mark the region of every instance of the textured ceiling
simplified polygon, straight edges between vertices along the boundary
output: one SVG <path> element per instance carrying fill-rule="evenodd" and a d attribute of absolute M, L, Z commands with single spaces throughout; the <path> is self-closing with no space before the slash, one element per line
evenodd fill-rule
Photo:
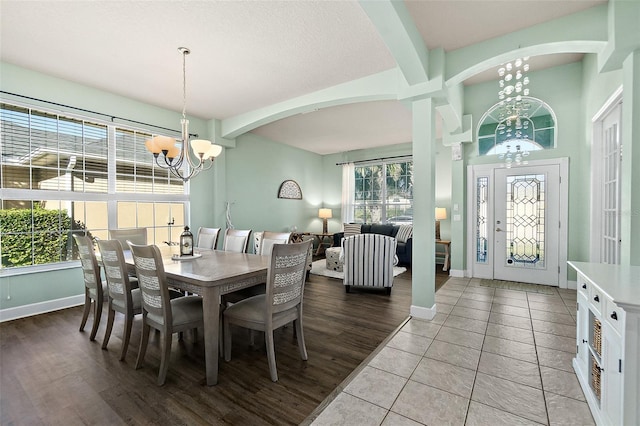
<path fill-rule="evenodd" d="M 187 109 L 189 114 L 205 119 L 225 119 L 295 97 L 393 68 L 397 65 L 375 27 L 356 1 L 18 1 L 0 0 L 0 56 L 3 61 L 176 111 L 182 108 L 182 59 L 176 48 L 187 45 L 193 53 L 187 57 Z M 451 50 L 594 6 L 602 1 L 573 0 L 565 1 L 426 1 L 405 1 L 407 8 L 429 48 L 440 47 Z M 255 129 L 254 133 L 307 150 L 323 154 L 411 141 L 411 112 L 397 101 L 352 104 L 289 117 Z M 552 55 L 545 66 L 579 60 L 580 56 Z M 493 78 L 489 73 L 475 76 L 471 81 L 476 82 Z"/>

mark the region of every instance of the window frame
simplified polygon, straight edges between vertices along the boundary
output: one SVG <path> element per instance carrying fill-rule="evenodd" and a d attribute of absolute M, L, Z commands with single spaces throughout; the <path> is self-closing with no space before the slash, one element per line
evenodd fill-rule
<path fill-rule="evenodd" d="M 404 211 L 408 210 L 413 212 L 413 160 L 412 156 L 404 156 L 387 159 L 363 162 L 354 165 L 354 176 L 355 182 L 351 206 L 353 222 L 366 224 L 373 223 L 396 224 L 396 222 L 389 222 L 390 215 L 388 213 L 391 207 L 405 206 Z M 411 195 L 410 202 L 399 204 L 391 204 L 388 199 L 389 188 L 387 182 L 389 178 L 387 165 L 409 163 L 412 164 L 402 176 L 406 176 L 409 180 L 408 189 Z M 358 169 L 374 166 L 380 166 L 383 175 L 380 180 L 385 184 L 381 186 L 379 200 L 357 200 L 356 192 L 357 194 Z M 376 208 L 380 209 L 380 222 L 367 222 L 367 218 L 370 214 L 368 211 Z M 358 218 L 356 213 L 359 208 L 364 208 L 364 221 Z M 414 222 L 412 221 L 402 221 L 402 224 L 410 225 Z M 391 218 L 398 216 L 394 215 Z"/>
<path fill-rule="evenodd" d="M 117 179 L 123 176 L 117 173 L 116 136 L 118 130 L 154 135 L 158 134 L 149 129 L 117 123 L 62 110 L 58 110 L 22 102 L 0 98 L 3 110 L 6 106 L 29 110 L 29 114 L 47 114 L 54 115 L 57 121 L 67 119 L 93 125 L 106 126 L 106 136 L 107 188 L 106 192 L 92 192 L 85 189 L 80 190 L 42 189 L 31 189 L 31 182 L 28 188 L 6 188 L 0 180 L 0 199 L 4 201 L 20 201 L 33 202 L 50 201 L 83 203 L 90 202 L 106 202 L 107 218 L 106 216 L 107 229 L 98 229 L 103 235 L 110 229 L 118 229 L 118 202 L 137 203 L 135 209 L 136 221 L 139 221 L 139 203 L 152 204 L 154 208 L 151 217 L 152 226 L 145 227 L 153 229 L 150 243 L 154 243 L 159 230 L 167 229 L 171 236 L 180 233 L 184 224 L 176 222 L 172 225 L 158 222 L 155 207 L 160 204 L 167 204 L 170 208 L 174 205 L 182 205 L 182 217 L 187 224 L 190 213 L 190 182 L 184 182 L 171 176 L 168 181 L 181 184 L 183 188 L 182 193 L 156 192 L 117 192 Z M 0 266 L 0 276 L 10 276 L 78 267 L 79 263 L 76 259 L 46 263 L 7 267 Z M 167 170 L 156 165 L 151 161 L 151 165 L 141 161 L 135 164 L 144 164 L 147 171 L 151 167 L 151 174 L 142 176 L 156 179 L 156 173 L 171 175 Z M 58 162 L 57 169 L 59 178 L 64 167 Z M 85 173 L 84 165 L 74 170 Z M 1 164 L 4 172 L 4 157 L 0 154 Z M 29 163 L 29 176 L 33 166 Z M 5 143 L 0 138 L 0 148 Z M 138 177 L 135 167 L 133 177 Z M 31 131 L 31 120 L 29 120 L 29 131 Z M 28 136 L 30 142 L 32 137 L 30 132 Z M 141 150 L 146 149 L 142 145 Z M 0 243 L 0 253 L 2 248 Z"/>

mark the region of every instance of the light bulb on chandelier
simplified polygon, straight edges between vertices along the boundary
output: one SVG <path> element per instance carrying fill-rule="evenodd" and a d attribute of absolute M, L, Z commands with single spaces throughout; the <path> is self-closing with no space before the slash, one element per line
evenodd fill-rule
<path fill-rule="evenodd" d="M 146 141 L 145 146 L 153 155 L 156 163 L 159 167 L 167 169 L 176 177 L 185 182 L 199 173 L 212 167 L 214 160 L 222 151 L 222 147 L 207 140 L 199 139 L 189 140 L 190 135 L 188 129 L 189 122 L 186 118 L 186 55 L 191 53 L 189 49 L 185 47 L 177 48 L 183 57 L 183 104 L 181 124 L 182 136 L 181 140 L 164 136 L 156 136 Z M 189 174 L 185 174 L 184 168 L 185 160 L 189 167 Z M 192 159 L 188 148 L 190 146 L 196 159 Z M 159 159 L 162 153 L 162 161 Z"/>
<path fill-rule="evenodd" d="M 528 57 L 516 58 L 513 63 L 509 62 L 499 67 L 498 72 L 499 79 L 498 84 L 498 124 L 496 128 L 496 144 L 500 140 L 502 145 L 498 158 L 505 161 L 505 166 L 509 168 L 513 165 L 524 165 L 528 163 L 526 159 L 529 155 L 529 151 L 523 148 L 521 141 L 530 139 L 529 132 L 533 127 L 529 116 L 531 105 L 525 97 L 529 96 L 529 77 L 525 74 L 529 71 Z"/>

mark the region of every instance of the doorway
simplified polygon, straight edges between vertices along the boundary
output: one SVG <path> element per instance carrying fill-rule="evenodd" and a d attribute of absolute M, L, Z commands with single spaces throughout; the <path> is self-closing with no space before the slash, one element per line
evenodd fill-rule
<path fill-rule="evenodd" d="M 619 88 L 596 115 L 593 120 L 592 160 L 591 165 L 592 169 L 591 194 L 592 198 L 591 223 L 590 261 L 600 263 L 619 264 L 621 256 L 621 185 L 620 181 L 622 164 L 622 143 L 621 139 L 622 103 L 622 88 Z"/>
<path fill-rule="evenodd" d="M 472 277 L 521 282 L 566 287 L 567 231 L 567 183 L 568 163 L 567 159 L 532 162 L 528 165 L 509 168 L 496 165 L 470 166 L 470 172 L 469 205 L 473 207 L 469 228 L 469 247 L 473 248 L 468 257 Z"/>

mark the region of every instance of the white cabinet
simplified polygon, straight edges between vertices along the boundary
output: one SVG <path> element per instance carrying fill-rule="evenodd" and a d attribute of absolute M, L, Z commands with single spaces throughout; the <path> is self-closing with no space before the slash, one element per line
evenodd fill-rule
<path fill-rule="evenodd" d="M 622 425 L 622 409 L 623 402 L 622 385 L 623 381 L 622 370 L 622 355 L 621 346 L 622 338 L 605 322 L 603 333 L 603 342 L 602 389 L 607 389 L 602 394 L 602 411 L 608 419 L 608 424 L 615 425 Z"/>
<path fill-rule="evenodd" d="M 589 317 L 588 302 L 586 294 L 578 291 L 577 298 L 577 331 L 576 352 L 576 356 L 575 360 L 579 365 L 581 371 L 587 371 L 590 353 L 588 344 L 589 340 L 588 315 Z"/>
<path fill-rule="evenodd" d="M 640 267 L 574 262 L 568 262 L 577 272 L 577 315 L 576 354 L 573 365 L 596 423 L 600 425 L 640 425 Z"/>

